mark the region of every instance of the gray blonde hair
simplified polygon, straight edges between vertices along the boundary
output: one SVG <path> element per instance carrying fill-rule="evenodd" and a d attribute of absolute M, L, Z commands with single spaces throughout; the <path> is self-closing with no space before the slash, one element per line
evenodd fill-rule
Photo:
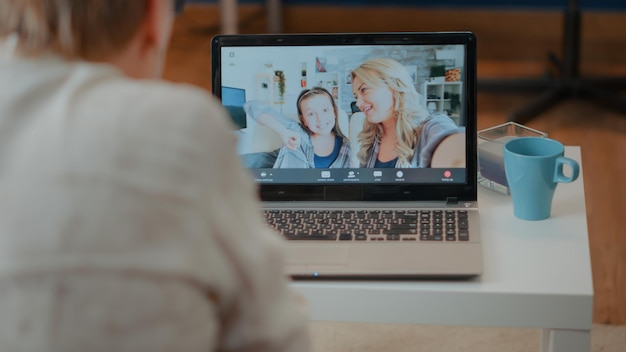
<path fill-rule="evenodd" d="M 12 36 L 16 36 L 18 54 L 25 56 L 36 56 L 48 53 L 54 53 L 69 59 L 82 59 L 93 60 L 104 59 L 123 50 L 130 41 L 138 29 L 146 10 L 146 1 L 140 0 L 0 0 L 0 40 Z"/>
<path fill-rule="evenodd" d="M 409 73 L 402 64 L 395 60 L 388 58 L 379 58 L 366 61 L 351 72 L 352 80 L 357 77 L 370 87 L 376 87 L 384 84 L 392 90 L 394 102 L 394 116 L 397 120 L 396 131 L 398 138 L 396 149 L 398 156 L 398 166 L 403 167 L 410 167 L 412 158 L 417 144 L 422 123 L 429 115 L 427 109 L 423 106 L 420 94 L 416 91 Z M 372 124 L 366 120 L 363 129 L 359 134 L 358 139 L 361 146 L 357 156 L 361 164 L 367 164 L 369 151 L 376 138 L 381 138 L 383 131 L 382 124 Z"/>

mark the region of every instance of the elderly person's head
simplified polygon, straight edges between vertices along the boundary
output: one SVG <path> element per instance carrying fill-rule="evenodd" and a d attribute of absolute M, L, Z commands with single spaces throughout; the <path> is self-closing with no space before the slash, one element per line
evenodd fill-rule
<path fill-rule="evenodd" d="M 15 42 L 15 54 L 25 57 L 33 57 L 45 55 L 56 55 L 68 60 L 81 60 L 114 63 L 129 76 L 140 78 L 156 77 L 161 74 L 176 7 L 181 1 L 169 0 L 1 0 L 0 5 L 0 40 Z"/>

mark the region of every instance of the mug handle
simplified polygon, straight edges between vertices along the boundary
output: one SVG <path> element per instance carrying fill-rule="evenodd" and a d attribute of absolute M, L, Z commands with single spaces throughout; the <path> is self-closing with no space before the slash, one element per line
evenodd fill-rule
<path fill-rule="evenodd" d="M 556 182 L 569 183 L 574 181 L 578 178 L 579 174 L 579 164 L 575 160 L 565 157 L 558 157 L 555 164 L 555 168 L 554 181 Z M 572 174 L 568 177 L 563 174 L 563 165 L 567 165 L 571 168 Z"/>

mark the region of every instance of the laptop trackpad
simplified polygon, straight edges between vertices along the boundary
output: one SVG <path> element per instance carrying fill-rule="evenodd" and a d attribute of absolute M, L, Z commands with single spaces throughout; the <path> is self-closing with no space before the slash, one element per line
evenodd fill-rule
<path fill-rule="evenodd" d="M 311 244 L 290 243 L 286 251 L 286 264 L 347 264 L 348 258 L 349 246 L 333 245 L 334 246 Z"/>

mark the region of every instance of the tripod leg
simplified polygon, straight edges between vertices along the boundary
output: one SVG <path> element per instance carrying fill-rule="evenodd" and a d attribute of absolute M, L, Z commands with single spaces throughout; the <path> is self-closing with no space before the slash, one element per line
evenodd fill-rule
<path fill-rule="evenodd" d="M 583 85 L 578 87 L 578 91 L 581 96 L 594 102 L 603 107 L 614 111 L 621 114 L 626 114 L 626 96 L 619 91 L 609 90 L 592 85 Z"/>
<path fill-rule="evenodd" d="M 539 78 L 527 78 L 499 79 L 498 78 L 492 79 L 479 79 L 477 83 L 478 90 L 485 92 L 497 93 L 516 92 L 535 92 L 539 90 L 550 89 L 556 89 L 559 83 L 556 79 L 549 77 L 543 77 Z"/>
<path fill-rule="evenodd" d="M 509 117 L 509 121 L 515 122 L 523 124 L 545 111 L 566 97 L 567 90 L 563 87 L 559 87 L 557 88 L 548 90 L 543 93 L 520 109 L 512 113 Z"/>

